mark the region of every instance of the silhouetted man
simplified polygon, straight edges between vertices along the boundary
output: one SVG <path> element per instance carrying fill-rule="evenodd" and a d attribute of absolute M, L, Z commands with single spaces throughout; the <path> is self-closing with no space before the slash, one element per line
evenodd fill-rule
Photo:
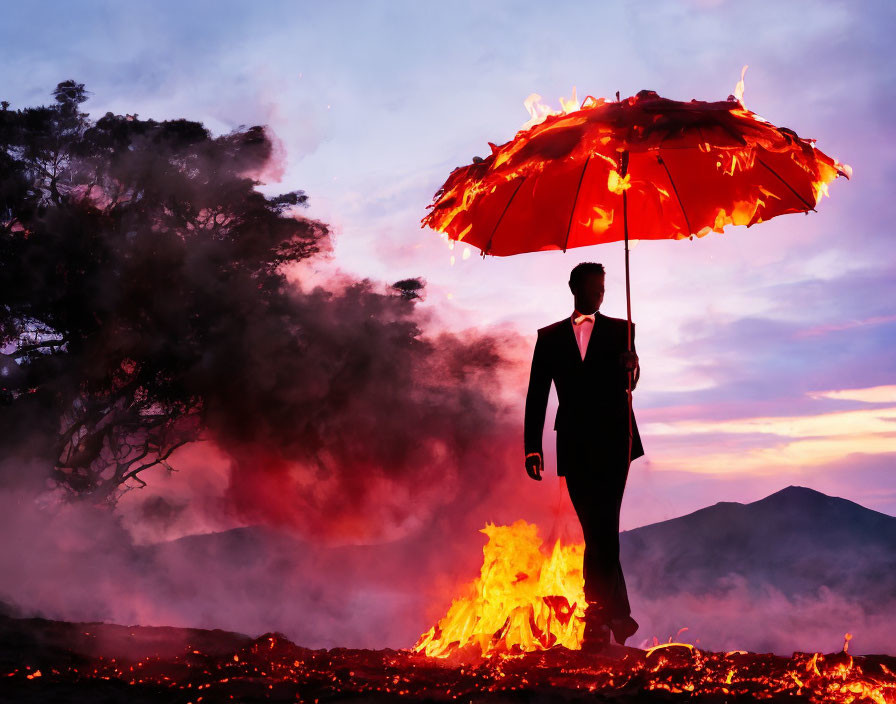
<path fill-rule="evenodd" d="M 584 561 L 584 589 L 587 602 L 583 648 L 599 650 L 608 644 L 610 631 L 621 645 L 639 628 L 632 616 L 619 557 L 619 525 L 620 507 L 631 460 L 644 454 L 633 413 L 631 443 L 629 437 L 628 371 L 633 372 L 632 389 L 641 373 L 634 347 L 634 324 L 632 328 L 632 353 L 627 352 L 627 321 L 601 315 L 598 311 L 604 296 L 605 271 L 601 264 L 586 262 L 573 268 L 568 285 L 573 294 L 575 309 L 571 316 L 539 330 L 531 368 L 525 413 L 525 468 L 530 477 L 539 481 L 544 467 L 542 437 L 551 382 L 555 383 L 559 404 L 555 422 L 558 476 L 565 476 L 568 492 L 583 529 L 585 542 Z"/>

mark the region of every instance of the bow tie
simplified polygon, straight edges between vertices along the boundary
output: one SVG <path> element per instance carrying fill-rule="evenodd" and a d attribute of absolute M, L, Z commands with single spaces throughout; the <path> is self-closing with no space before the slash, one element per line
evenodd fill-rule
<path fill-rule="evenodd" d="M 595 314 L 580 314 L 574 318 L 574 325 L 581 325 L 584 321 L 589 320 L 593 323 L 595 322 Z"/>

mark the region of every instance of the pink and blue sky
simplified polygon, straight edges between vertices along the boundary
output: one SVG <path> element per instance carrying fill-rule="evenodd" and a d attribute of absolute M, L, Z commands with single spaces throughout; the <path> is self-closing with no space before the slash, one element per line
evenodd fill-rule
<path fill-rule="evenodd" d="M 329 2 L 8 3 L 0 29 L 4 63 L 0 95 L 15 108 L 49 102 L 52 87 L 69 77 L 84 83 L 93 95 L 84 108 L 95 117 L 109 111 L 162 119 L 184 117 L 201 121 L 218 134 L 250 124 L 268 124 L 281 142 L 281 161 L 266 177 L 269 192 L 303 189 L 310 197 L 309 215 L 329 223 L 335 231 L 335 253 L 319 274 L 335 269 L 387 282 L 420 275 L 428 282 L 425 305 L 443 327 L 517 330 L 529 342 L 520 357 L 519 421 L 534 330 L 571 313 L 568 272 L 578 261 L 602 261 L 608 270 L 604 314 L 625 317 L 622 244 L 484 260 L 464 244 L 454 249 L 418 222 L 451 169 L 488 152 L 487 142 L 504 143 L 528 118 L 522 101 L 534 92 L 554 107 L 576 87 L 579 96 L 631 95 L 645 88 L 676 99 L 726 99 L 747 63 L 745 105 L 777 125 L 790 127 L 854 169 L 853 181 L 837 180 L 815 214 L 784 216 L 750 229 L 735 227 L 699 240 L 642 242 L 632 251 L 632 304 L 643 374 L 634 401 L 647 456 L 633 465 L 623 511 L 623 528 L 669 518 L 718 501 L 752 501 L 791 484 L 804 485 L 896 515 L 896 258 L 894 237 L 896 70 L 896 5 L 890 2 L 732 2 L 724 0 L 601 2 Z"/>

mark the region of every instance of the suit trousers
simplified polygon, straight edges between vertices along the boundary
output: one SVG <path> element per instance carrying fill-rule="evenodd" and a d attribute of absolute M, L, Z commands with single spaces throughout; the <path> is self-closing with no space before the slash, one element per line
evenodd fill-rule
<path fill-rule="evenodd" d="M 568 442 L 558 430 L 558 466 L 564 472 L 569 495 L 582 527 L 585 543 L 583 569 L 585 598 L 589 602 L 594 602 L 608 620 L 630 615 L 630 608 L 625 581 L 620 562 L 619 531 L 620 510 L 629 468 L 624 449 L 619 452 L 584 443 L 576 443 L 573 437 Z"/>

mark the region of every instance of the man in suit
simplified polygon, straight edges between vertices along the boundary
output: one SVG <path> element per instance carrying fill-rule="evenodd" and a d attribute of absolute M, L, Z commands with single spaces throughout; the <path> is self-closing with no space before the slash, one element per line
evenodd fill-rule
<path fill-rule="evenodd" d="M 626 320 L 607 317 L 598 312 L 604 295 L 605 271 L 601 264 L 587 262 L 577 265 L 570 274 L 569 286 L 573 295 L 575 309 L 571 316 L 538 330 L 525 408 L 525 468 L 531 479 L 540 480 L 544 465 L 542 438 L 548 398 L 552 380 L 556 388 L 559 404 L 555 422 L 558 476 L 565 476 L 569 495 L 582 526 L 585 542 L 583 573 L 586 602 L 583 649 L 600 650 L 609 643 L 610 631 L 620 645 L 639 628 L 632 617 L 619 557 L 619 514 L 630 462 L 644 454 L 633 413 L 629 421 L 628 385 L 634 390 L 640 371 L 634 344 L 634 323 L 631 329 L 633 350 L 628 353 Z"/>

